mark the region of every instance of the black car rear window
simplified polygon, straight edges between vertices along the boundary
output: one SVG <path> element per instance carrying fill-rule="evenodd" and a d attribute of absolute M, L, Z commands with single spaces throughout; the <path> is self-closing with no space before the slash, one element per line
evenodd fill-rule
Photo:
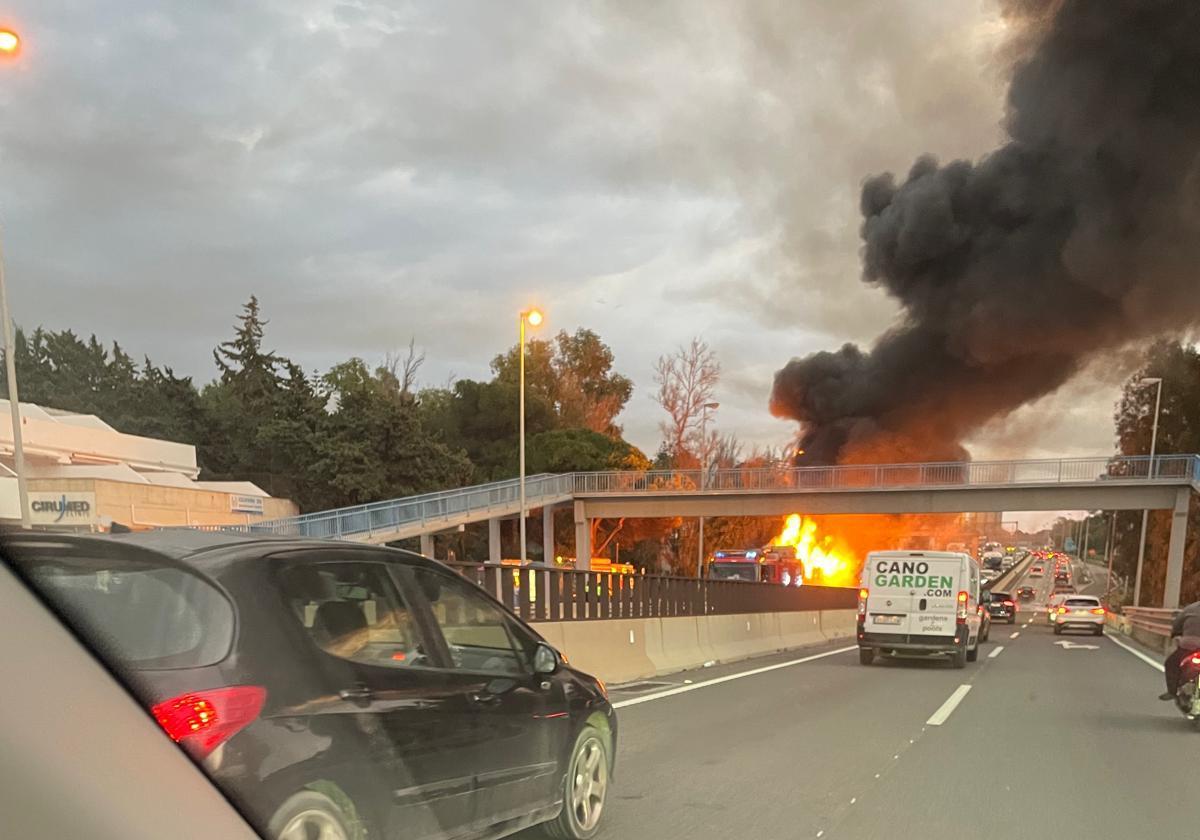
<path fill-rule="evenodd" d="M 992 602 L 1001 602 L 1005 600 L 1011 600 L 1013 596 L 1009 593 L 1005 592 L 992 592 Z"/>
<path fill-rule="evenodd" d="M 135 561 L 83 555 L 75 552 L 60 554 L 44 549 L 29 553 L 19 551 L 9 554 L 30 584 L 62 615 L 63 619 L 111 661 L 139 670 L 186 668 L 215 664 L 226 656 L 232 644 L 235 623 L 233 607 L 215 586 L 192 572 L 173 565 L 139 559 Z"/>

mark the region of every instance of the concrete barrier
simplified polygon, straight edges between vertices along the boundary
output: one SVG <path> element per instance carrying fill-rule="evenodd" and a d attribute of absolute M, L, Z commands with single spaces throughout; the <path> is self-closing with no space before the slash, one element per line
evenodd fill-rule
<path fill-rule="evenodd" d="M 610 620 L 565 622 L 558 623 L 563 637 L 562 651 L 566 654 L 571 664 L 608 682 L 620 683 L 644 678 L 658 674 L 656 664 L 648 657 L 646 649 L 647 625 L 659 619 L 616 619 Z M 538 624 L 539 633 L 544 625 Z"/>
<path fill-rule="evenodd" d="M 817 610 L 812 612 L 784 613 L 776 614 L 778 618 L 780 631 L 779 639 L 781 648 L 785 649 L 820 643 L 825 641 L 820 624 L 820 614 Z"/>
<path fill-rule="evenodd" d="M 701 649 L 698 626 L 699 619 L 692 617 L 670 617 L 659 619 L 660 629 L 661 653 L 656 657 L 652 652 L 651 657 L 658 667 L 659 673 L 667 673 L 701 666 L 712 658 L 709 652 Z"/>
<path fill-rule="evenodd" d="M 855 638 L 857 622 L 857 610 L 826 610 L 820 612 L 820 621 L 822 633 L 827 640 L 851 639 Z"/>
<path fill-rule="evenodd" d="M 571 664 L 608 682 L 621 683 L 699 667 L 709 662 L 728 662 L 853 636 L 856 616 L 854 609 L 787 613 L 759 613 L 697 617 L 681 617 L 536 623 L 536 629 L 552 645 L 566 654 Z"/>

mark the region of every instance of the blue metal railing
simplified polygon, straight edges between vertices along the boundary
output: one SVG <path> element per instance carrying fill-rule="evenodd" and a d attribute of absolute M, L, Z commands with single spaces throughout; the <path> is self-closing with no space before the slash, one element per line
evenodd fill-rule
<path fill-rule="evenodd" d="M 519 503 L 519 479 L 510 479 L 490 483 L 290 517 L 242 526 L 229 526 L 219 529 L 254 534 L 269 534 L 337 539 L 379 532 L 385 533 L 416 525 L 443 523 L 448 520 L 496 511 L 508 512 Z M 572 474 L 540 474 L 526 477 L 526 497 L 529 508 L 571 498 L 573 485 Z"/>
<path fill-rule="evenodd" d="M 1200 491 L 1200 454 L 1150 456 L 863 465 L 712 470 L 702 481 L 700 470 L 625 471 L 542 474 L 526 477 L 527 506 L 534 508 L 571 499 L 574 495 L 763 492 L 819 492 L 832 490 L 981 487 L 1123 482 L 1190 483 Z M 509 480 L 319 512 L 243 526 L 223 526 L 221 530 L 310 537 L 339 538 L 392 533 L 418 526 L 485 518 L 491 512 L 511 514 L 519 501 L 519 480 Z"/>

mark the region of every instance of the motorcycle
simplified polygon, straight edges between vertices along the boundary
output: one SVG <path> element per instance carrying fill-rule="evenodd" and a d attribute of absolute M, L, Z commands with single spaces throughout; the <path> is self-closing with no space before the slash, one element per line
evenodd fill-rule
<path fill-rule="evenodd" d="M 1176 693 L 1175 702 L 1180 711 L 1200 729 L 1200 651 L 1195 651 L 1186 655 L 1183 661 L 1180 682 Z"/>

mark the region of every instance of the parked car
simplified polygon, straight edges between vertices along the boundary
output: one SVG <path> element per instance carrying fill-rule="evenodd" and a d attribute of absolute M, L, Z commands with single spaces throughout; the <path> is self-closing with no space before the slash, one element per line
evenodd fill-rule
<path fill-rule="evenodd" d="M 1016 605 L 1011 593 L 991 591 L 988 606 L 990 615 L 993 620 L 1002 620 L 1009 624 L 1014 624 L 1016 619 Z"/>
<path fill-rule="evenodd" d="M 1065 598 L 1055 606 L 1052 619 L 1055 634 L 1061 634 L 1067 629 L 1088 629 L 1095 635 L 1103 634 L 1106 618 L 1106 612 L 1099 599 L 1094 596 L 1072 595 Z"/>
<path fill-rule="evenodd" d="M 573 668 L 534 631 L 487 594 L 440 564 L 409 552 L 325 541 L 242 537 L 185 530 L 101 537 L 21 534 L 5 544 L 13 567 L 109 665 L 170 737 L 192 756 L 260 833 L 270 838 L 499 837 L 545 822 L 557 836 L 586 840 L 598 832 L 614 765 L 617 721 L 602 682 Z"/>

